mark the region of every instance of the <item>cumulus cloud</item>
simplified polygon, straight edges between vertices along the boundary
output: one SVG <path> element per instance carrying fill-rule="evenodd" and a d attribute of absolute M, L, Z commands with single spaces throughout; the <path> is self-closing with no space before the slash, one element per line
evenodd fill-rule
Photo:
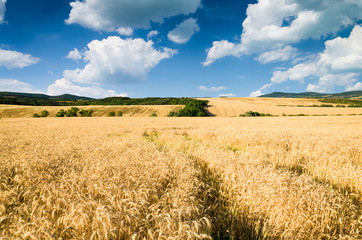
<path fill-rule="evenodd" d="M 24 54 L 16 51 L 12 51 L 0 49 L 0 67 L 4 66 L 9 69 L 19 68 L 23 68 L 28 66 L 34 64 L 38 63 L 40 59 L 39 58 L 35 58 L 28 54 Z"/>
<path fill-rule="evenodd" d="M 323 93 L 332 91 L 334 86 L 345 86 L 345 90 L 350 89 L 348 88 L 353 88 L 353 84 L 358 80 L 358 74 L 352 73 L 348 73 L 344 74 L 327 74 L 320 77 L 318 83 L 312 84 L 308 84 L 307 89 L 307 91 L 316 92 L 321 92 Z"/>
<path fill-rule="evenodd" d="M 236 94 L 230 93 L 221 93 L 223 94 L 219 94 L 218 97 L 236 97 Z"/>
<path fill-rule="evenodd" d="M 84 87 L 73 84 L 72 82 L 66 79 L 62 78 L 57 80 L 51 85 L 48 88 L 47 92 L 50 96 L 51 95 L 72 94 L 80 96 L 85 96 L 97 98 L 100 98 L 116 96 L 128 96 L 126 95 L 128 94 L 124 93 L 119 94 L 112 90 L 106 90 L 99 87 L 98 86 Z"/>
<path fill-rule="evenodd" d="M 119 27 L 121 28 L 117 28 L 116 30 L 120 35 L 129 36 L 133 35 L 133 29 L 129 27 Z"/>
<path fill-rule="evenodd" d="M 87 28 L 88 28 L 98 31 L 116 31 L 123 28 L 150 28 L 150 22 L 162 23 L 164 18 L 180 15 L 187 15 L 196 11 L 201 5 L 201 0 L 166 0 L 141 1 L 127 0 L 118 1 L 112 0 L 88 0 L 80 1 L 76 0 L 75 2 L 71 2 L 70 4 L 72 8 L 66 23 L 71 24 L 75 23 Z"/>
<path fill-rule="evenodd" d="M 338 37 L 325 43 L 326 47 L 325 51 L 321 54 L 320 58 L 320 62 L 327 67 L 333 71 L 338 72 L 362 72 L 362 26 L 356 25 L 348 38 L 344 38 Z"/>
<path fill-rule="evenodd" d="M 353 91 L 362 90 L 362 82 L 357 82 L 354 86 L 348 87 L 347 86 L 346 91 Z"/>
<path fill-rule="evenodd" d="M 77 61 L 82 59 L 82 55 L 81 54 L 77 48 L 75 48 L 71 51 L 70 51 L 66 57 L 66 58 L 71 59 Z"/>
<path fill-rule="evenodd" d="M 147 38 L 148 40 L 152 38 L 157 36 L 159 33 L 157 30 L 153 30 L 151 31 L 147 34 Z"/>
<path fill-rule="evenodd" d="M 0 0 L 0 23 L 1 25 L 4 21 L 5 9 L 5 4 L 7 0 Z"/>
<path fill-rule="evenodd" d="M 263 64 L 279 61 L 286 61 L 295 58 L 297 55 L 298 50 L 297 49 L 290 46 L 286 46 L 286 47 L 274 50 L 264 52 L 257 57 L 256 60 Z"/>
<path fill-rule="evenodd" d="M 42 91 L 34 89 L 32 85 L 31 85 L 15 79 L 0 79 L 0 89 L 1 91 L 16 92 L 36 93 L 42 93 Z"/>
<path fill-rule="evenodd" d="M 209 87 L 203 86 L 199 86 L 199 89 L 203 91 L 213 91 L 215 92 L 227 89 L 226 87 L 222 86 L 214 87 L 216 86 Z"/>
<path fill-rule="evenodd" d="M 207 51 L 208 53 L 206 61 L 201 63 L 205 66 L 209 66 L 210 65 L 218 59 L 228 56 L 240 57 L 242 55 L 243 49 L 241 45 L 236 45 L 225 40 L 221 40 L 223 41 L 215 41 L 213 42 L 213 46 L 209 49 Z"/>
<path fill-rule="evenodd" d="M 183 44 L 189 41 L 194 34 L 200 31 L 200 29 L 197 23 L 197 19 L 193 18 L 188 18 L 178 25 L 177 25 L 175 29 L 174 29 L 168 33 L 168 38 L 172 41 L 179 44 Z"/>
<path fill-rule="evenodd" d="M 285 71 L 275 71 L 270 83 L 258 90 L 264 90 L 274 84 L 278 84 L 289 81 L 298 81 L 303 83 L 307 78 L 318 79 L 318 82 L 314 83 L 310 83 L 307 87 L 307 91 L 326 92 L 332 91 L 335 86 L 341 86 L 345 87 L 345 90 L 357 89 L 361 86 L 358 80 L 362 71 L 362 26 L 356 25 L 348 38 L 337 37 L 331 40 L 325 42 L 325 50 L 314 59 L 309 59 L 294 66 Z"/>
<path fill-rule="evenodd" d="M 146 42 L 142 39 L 124 39 L 117 37 L 109 37 L 101 41 L 95 40 L 88 44 L 88 48 L 83 54 L 83 60 L 88 64 L 82 69 L 68 70 L 64 71 L 63 75 L 65 79 L 76 82 L 99 84 L 106 81 L 122 83 L 146 80 L 149 71 L 157 65 L 158 65 L 161 60 L 170 58 L 178 51 L 167 48 L 163 48 L 159 50 L 155 49 L 151 40 Z"/>
<path fill-rule="evenodd" d="M 226 48 L 227 52 L 218 54 L 216 57 L 209 57 L 218 45 L 214 43 L 212 48 L 209 49 L 207 58 L 211 60 L 206 62 L 210 64 L 220 58 L 227 56 L 239 56 L 242 54 L 251 54 L 278 49 L 305 39 L 320 39 L 321 37 L 328 36 L 335 34 L 342 28 L 353 25 L 356 20 L 362 19 L 362 2 L 355 0 L 348 1 L 328 0 L 306 0 L 302 1 L 290 0 L 260 0 L 255 4 L 249 4 L 247 11 L 247 17 L 243 23 L 243 31 L 241 35 L 241 42 L 238 44 L 234 44 L 234 50 Z"/>
<path fill-rule="evenodd" d="M 114 37 L 109 37 L 100 41 L 96 40 L 90 42 L 85 50 L 81 53 L 76 48 L 68 53 L 67 58 L 78 60 L 82 59 L 86 64 L 83 69 L 67 70 L 63 71 L 63 78 L 56 80 L 53 84 L 48 87 L 48 94 L 53 95 L 57 95 L 66 93 L 97 98 L 115 96 L 127 96 L 127 93 L 117 93 L 112 90 L 106 90 L 98 86 L 103 83 L 108 82 L 113 84 L 146 80 L 149 71 L 157 65 L 164 59 L 171 58 L 176 51 L 168 48 L 154 49 L 152 41 L 145 41 L 142 39 L 123 39 L 116 36 Z M 92 86 L 82 86 L 75 84 L 77 82 L 83 84 L 89 84 Z"/>

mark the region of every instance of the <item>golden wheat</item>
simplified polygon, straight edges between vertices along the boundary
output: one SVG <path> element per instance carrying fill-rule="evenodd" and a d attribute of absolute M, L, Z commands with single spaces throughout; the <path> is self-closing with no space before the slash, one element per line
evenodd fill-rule
<path fill-rule="evenodd" d="M 94 117 L 104 117 L 108 116 L 109 112 L 117 112 L 121 111 L 123 113 L 123 117 L 149 117 L 152 113 L 156 113 L 160 117 L 166 117 L 170 111 L 177 111 L 184 107 L 180 105 L 153 105 L 149 106 L 145 105 L 134 105 L 132 106 L 77 106 L 77 108 L 87 110 L 92 110 L 95 112 L 91 115 Z M 33 117 L 33 114 L 46 110 L 49 112 L 49 117 L 55 117 L 56 113 L 61 109 L 67 110 L 71 108 L 71 106 L 33 106 L 11 105 L 0 105 L 0 118 L 28 118 Z"/>
<path fill-rule="evenodd" d="M 296 115 L 300 114 L 309 115 L 326 115 L 330 116 L 343 115 L 362 115 L 362 110 L 359 108 L 321 107 L 297 107 L 299 106 L 306 106 L 319 105 L 324 104 L 316 99 L 280 98 L 203 98 L 209 101 L 208 106 L 204 108 L 212 115 L 219 117 L 236 117 L 248 111 L 256 111 L 262 113 L 268 113 L 279 116 L 286 115 Z M 116 112 L 121 111 L 124 117 L 149 117 L 152 113 L 156 113 L 158 117 L 166 117 L 170 111 L 179 111 L 184 106 L 178 105 L 153 105 L 149 106 L 143 105 L 134 105 L 132 106 L 78 106 L 78 108 L 88 110 L 93 109 L 93 117 L 106 117 L 112 111 Z M 8 105 L 0 105 L 0 118 L 30 118 L 36 113 L 46 110 L 49 112 L 49 117 L 55 117 L 56 113 L 61 109 L 69 109 L 71 106 L 30 106 Z M 339 104 L 331 104 L 335 106 Z"/>
<path fill-rule="evenodd" d="M 357 108 L 316 107 L 296 107 L 299 105 L 308 106 L 324 104 L 316 99 L 280 98 L 207 98 L 209 107 L 207 109 L 212 114 L 219 117 L 237 117 L 241 114 L 243 114 L 248 111 L 256 111 L 262 113 L 268 113 L 281 116 L 284 114 L 289 115 L 296 115 L 300 114 L 311 115 L 335 115 L 362 114 L 361 109 Z"/>
<path fill-rule="evenodd" d="M 0 119 L 0 184 L 0 239 L 226 239 L 362 239 L 361 195 L 362 169 L 361 128 L 362 116 L 344 117 L 330 117 L 236 118 L 90 118 Z"/>

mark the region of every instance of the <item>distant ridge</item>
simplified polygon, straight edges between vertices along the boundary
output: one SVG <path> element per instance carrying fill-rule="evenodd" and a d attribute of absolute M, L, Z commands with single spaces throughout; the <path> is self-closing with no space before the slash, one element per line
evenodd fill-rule
<path fill-rule="evenodd" d="M 56 96 L 51 96 L 44 94 L 23 93 L 9 92 L 0 92 L 0 104 L 13 105 L 43 106 L 78 106 L 101 105 L 185 105 L 191 102 L 196 102 L 202 105 L 206 105 L 208 101 L 204 100 L 197 100 L 190 98 L 152 97 L 142 98 L 116 97 L 108 97 L 100 99 L 96 99 L 67 94 Z"/>
<path fill-rule="evenodd" d="M 362 91 L 347 91 L 349 92 L 337 93 L 329 93 L 325 94 L 313 92 L 293 93 L 278 92 L 274 92 L 272 93 L 259 96 L 259 97 L 272 98 L 326 98 L 347 99 L 362 99 Z"/>
<path fill-rule="evenodd" d="M 93 98 L 78 96 L 69 94 L 65 94 L 57 96 L 52 96 L 44 94 L 25 93 L 15 92 L 0 92 L 0 97 L 3 98 L 24 98 L 43 99 L 51 99 L 60 101 L 81 100 L 89 100 Z"/>

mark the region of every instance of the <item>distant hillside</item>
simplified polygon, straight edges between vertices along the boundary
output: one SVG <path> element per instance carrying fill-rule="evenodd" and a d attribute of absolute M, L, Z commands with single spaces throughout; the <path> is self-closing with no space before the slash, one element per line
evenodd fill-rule
<path fill-rule="evenodd" d="M 100 99 L 95 99 L 67 94 L 62 95 L 58 96 L 50 96 L 43 94 L 20 93 L 6 92 L 0 92 L 0 104 L 13 105 L 43 106 L 77 106 L 100 105 L 185 105 L 190 102 L 194 102 L 196 101 L 201 102 L 202 105 L 206 105 L 208 103 L 205 101 L 201 101 L 189 98 L 159 98 L 155 97 L 143 98 L 115 97 L 111 97 Z"/>
<path fill-rule="evenodd" d="M 362 91 L 349 91 L 349 92 L 325 94 L 313 92 L 293 93 L 278 92 L 274 92 L 269 94 L 266 94 L 259 97 L 278 98 L 326 98 L 347 99 L 362 99 Z"/>
<path fill-rule="evenodd" d="M 51 96 L 43 94 L 24 93 L 12 92 L 0 92 L 0 104 L 22 105 L 41 106 L 41 105 L 48 106 L 67 105 L 69 102 L 86 101 L 92 100 L 92 98 L 76 96 L 75 95 L 65 94 L 57 96 Z"/>
<path fill-rule="evenodd" d="M 44 94 L 25 93 L 13 92 L 0 92 L 0 97 L 3 98 L 26 98 L 41 99 L 45 99 L 64 100 L 89 100 L 93 98 L 91 98 L 78 96 L 69 94 L 65 94 L 57 96 L 51 96 Z"/>

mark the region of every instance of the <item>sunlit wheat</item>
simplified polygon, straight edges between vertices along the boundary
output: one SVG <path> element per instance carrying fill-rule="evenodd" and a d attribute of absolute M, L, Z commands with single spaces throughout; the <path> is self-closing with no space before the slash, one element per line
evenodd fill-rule
<path fill-rule="evenodd" d="M 282 118 L 90 118 L 4 119 L 0 120 L 0 239 L 227 239 L 362 239 L 361 201 L 362 197 L 361 116 L 348 117 L 337 117 Z"/>

